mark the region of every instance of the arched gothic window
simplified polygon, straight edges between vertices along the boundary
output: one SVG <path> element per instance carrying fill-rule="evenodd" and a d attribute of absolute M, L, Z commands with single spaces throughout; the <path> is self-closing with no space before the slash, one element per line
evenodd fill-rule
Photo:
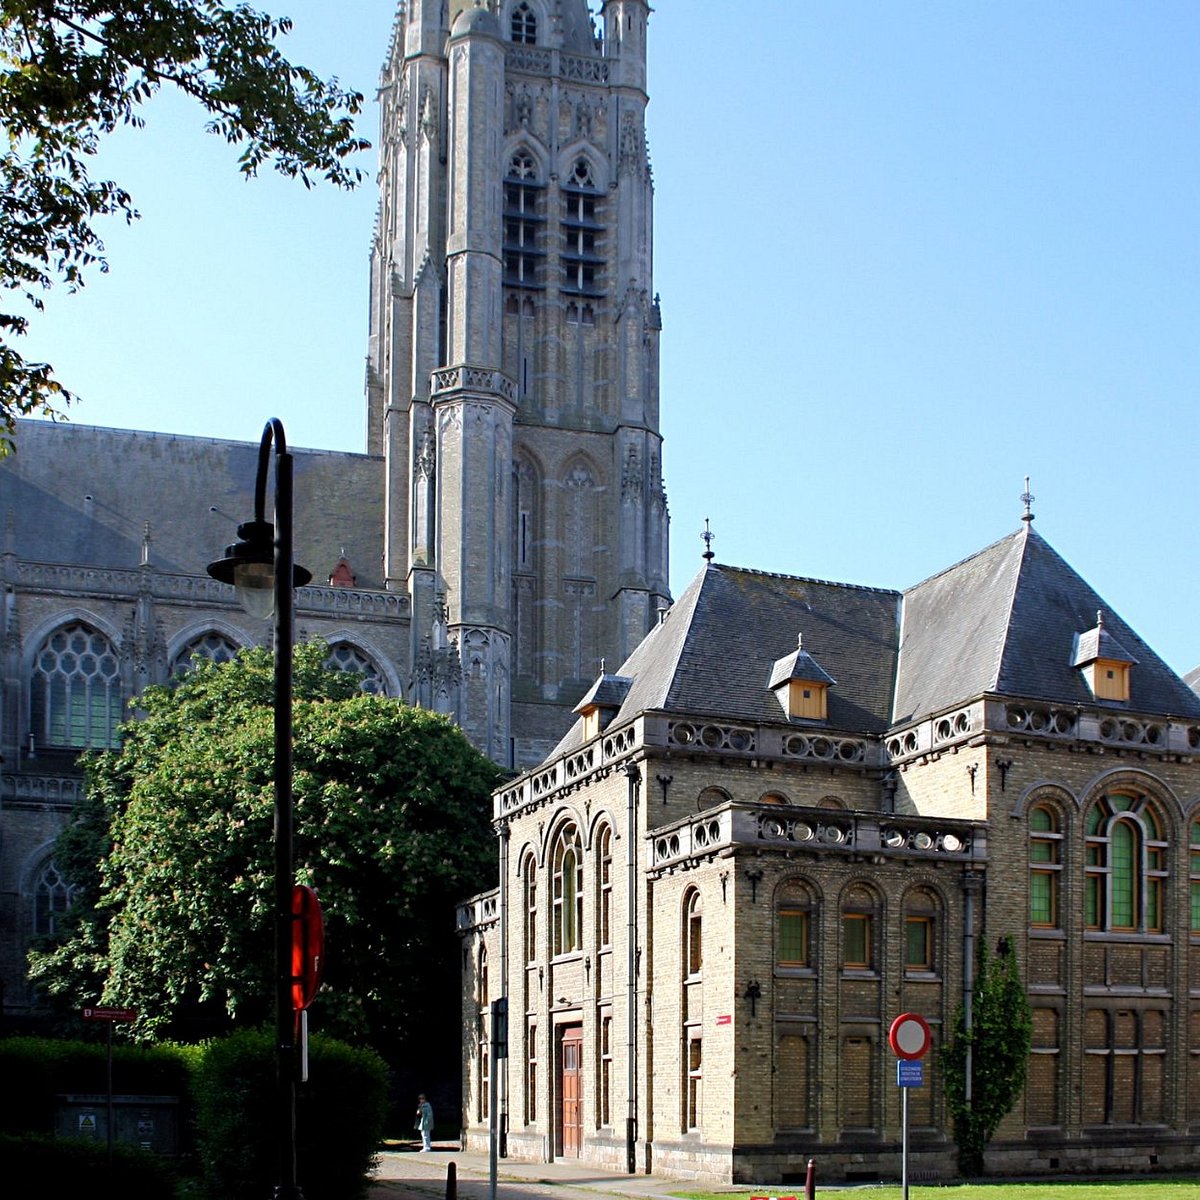
<path fill-rule="evenodd" d="M 122 704 L 118 659 L 115 649 L 104 635 L 79 621 L 58 628 L 45 639 L 35 658 L 31 681 L 31 709 L 32 731 L 38 744 L 66 748 L 109 748 L 116 744 Z"/>
<path fill-rule="evenodd" d="M 171 672 L 172 676 L 181 676 L 192 670 L 197 659 L 202 659 L 218 664 L 234 660 L 239 649 L 231 639 L 216 631 L 210 631 L 189 641 L 176 655 L 172 663 Z"/>
<path fill-rule="evenodd" d="M 684 930 L 684 951 L 685 975 L 687 979 L 694 979 L 701 974 L 703 962 L 702 918 L 699 892 L 693 889 L 689 892 L 685 905 Z"/>
<path fill-rule="evenodd" d="M 537 269 L 544 252 L 541 245 L 542 219 L 539 212 L 542 187 L 538 180 L 537 162 L 527 150 L 518 150 L 510 159 L 504 182 L 503 247 L 503 282 L 510 287 L 534 287 L 538 285 Z M 524 306 L 518 305 L 514 312 L 524 312 Z"/>
<path fill-rule="evenodd" d="M 1089 808 L 1086 816 L 1085 921 L 1087 929 L 1100 931 L 1162 933 L 1167 848 L 1162 817 L 1150 797 L 1114 792 L 1098 798 Z"/>
<path fill-rule="evenodd" d="M 525 857 L 522 869 L 522 880 L 524 899 L 524 946 L 526 962 L 534 962 L 538 957 L 537 936 L 537 862 L 533 853 L 529 853 Z"/>
<path fill-rule="evenodd" d="M 613 859 L 612 850 L 612 828 L 606 824 L 599 831 L 596 839 L 597 935 L 597 945 L 602 948 L 611 946 L 612 938 L 611 933 L 613 881 L 612 876 Z"/>
<path fill-rule="evenodd" d="M 535 14 L 528 3 L 522 2 L 512 10 L 510 30 L 511 40 L 516 44 L 537 45 L 537 19 Z"/>
<path fill-rule="evenodd" d="M 48 860 L 40 871 L 34 886 L 34 918 L 33 923 L 35 935 L 46 936 L 54 934 L 59 920 L 69 908 L 76 888 L 63 876 L 54 860 Z"/>
<path fill-rule="evenodd" d="M 340 641 L 330 646 L 324 665 L 327 669 L 356 673 L 361 676 L 360 690 L 368 694 L 387 695 L 387 684 L 376 663 L 367 655 L 348 641 Z"/>
<path fill-rule="evenodd" d="M 582 857 L 578 830 L 574 824 L 568 824 L 561 831 L 556 841 L 552 860 L 553 954 L 559 955 L 581 950 L 582 916 Z"/>
<path fill-rule="evenodd" d="M 1058 928 L 1060 923 L 1059 906 L 1062 864 L 1062 832 L 1058 812 L 1048 805 L 1038 803 L 1029 811 L 1029 885 L 1030 925 L 1041 928 Z"/>
<path fill-rule="evenodd" d="M 570 294 L 599 295 L 603 292 L 601 241 L 603 230 L 598 211 L 600 196 L 589 161 L 582 157 L 576 161 L 563 186 L 563 207 L 562 289 Z"/>
<path fill-rule="evenodd" d="M 703 1040 L 701 975 L 703 963 L 703 929 L 700 892 L 694 888 L 689 888 L 683 899 L 682 944 L 683 1024 L 683 1096 L 682 1127 L 684 1131 L 700 1128 L 702 1116 Z"/>

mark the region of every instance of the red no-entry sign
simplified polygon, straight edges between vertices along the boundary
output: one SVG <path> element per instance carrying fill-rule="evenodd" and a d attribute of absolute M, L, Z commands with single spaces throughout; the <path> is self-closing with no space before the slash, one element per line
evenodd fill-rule
<path fill-rule="evenodd" d="M 912 1060 L 923 1058 L 931 1046 L 931 1033 L 927 1023 L 918 1013 L 902 1013 L 893 1021 L 888 1034 L 889 1043 L 894 1053 L 901 1059 Z"/>
<path fill-rule="evenodd" d="M 292 899 L 292 1004 L 295 1011 L 299 1012 L 309 1007 L 319 987 L 324 963 L 324 932 L 322 911 L 315 892 L 312 888 L 295 884 Z"/>

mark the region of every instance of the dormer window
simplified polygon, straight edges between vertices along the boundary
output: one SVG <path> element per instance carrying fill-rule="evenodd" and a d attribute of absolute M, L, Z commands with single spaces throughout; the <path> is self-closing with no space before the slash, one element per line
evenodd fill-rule
<path fill-rule="evenodd" d="M 536 45 L 537 41 L 537 19 L 529 4 L 522 2 L 513 9 L 511 17 L 511 39 L 515 44 Z"/>
<path fill-rule="evenodd" d="M 600 677 L 573 710 L 582 716 L 584 741 L 592 738 L 605 729 L 620 709 L 633 682 L 631 678 L 604 673 L 602 664 Z"/>
<path fill-rule="evenodd" d="M 1127 703 L 1131 696 L 1131 668 L 1137 661 L 1104 626 L 1104 613 L 1098 611 L 1096 627 L 1077 636 L 1072 665 L 1080 669 L 1095 699 Z"/>
<path fill-rule="evenodd" d="M 802 636 L 798 636 L 797 649 L 787 656 L 776 661 L 772 670 L 769 685 L 788 718 L 819 721 L 827 720 L 828 687 L 837 683 L 802 646 Z"/>

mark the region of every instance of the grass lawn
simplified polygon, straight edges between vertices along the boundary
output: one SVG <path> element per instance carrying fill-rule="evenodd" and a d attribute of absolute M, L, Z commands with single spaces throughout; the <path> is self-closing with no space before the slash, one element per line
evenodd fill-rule
<path fill-rule="evenodd" d="M 909 1200 L 1200 1200 L 1200 1176 L 1145 1179 L 1067 1181 L 978 1183 L 940 1186 L 910 1185 Z M 797 1200 L 803 1200 L 804 1189 L 774 1185 L 736 1192 L 677 1192 L 672 1194 L 688 1200 L 750 1200 L 751 1196 L 795 1196 Z M 848 1200 L 850 1196 L 862 1195 L 870 1200 L 901 1200 L 902 1190 L 899 1184 L 822 1187 L 818 1178 L 817 1196 L 826 1200 L 835 1196 Z"/>

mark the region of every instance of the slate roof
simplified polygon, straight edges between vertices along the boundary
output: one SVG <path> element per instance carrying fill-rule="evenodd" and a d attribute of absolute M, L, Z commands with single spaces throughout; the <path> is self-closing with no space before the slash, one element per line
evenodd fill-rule
<path fill-rule="evenodd" d="M 1077 637 L 1094 628 L 1098 609 L 1104 612 L 1104 628 L 1138 665 L 1132 669 L 1129 711 L 1200 718 L 1200 699 L 1028 523 L 1022 529 L 905 592 L 894 717 L 897 724 L 943 710 L 983 694 L 1000 694 L 1067 704 L 1096 705 L 1081 671 L 1072 665 Z"/>
<path fill-rule="evenodd" d="M 252 519 L 259 444 L 95 427 L 68 422 L 18 421 L 16 453 L 0 461 L 0 518 L 4 523 L 4 546 L 26 561 L 132 570 L 141 563 L 143 531 L 149 522 L 152 564 L 163 571 L 200 575 L 236 538 L 236 524 Z M 293 452 L 295 485 L 295 555 L 323 585 L 344 551 L 361 588 L 382 588 L 383 460 L 364 455 L 288 448 Z M 268 483 L 268 510 L 274 484 Z"/>
<path fill-rule="evenodd" d="M 769 687 L 774 663 L 795 651 L 798 633 L 838 684 L 828 692 L 828 727 L 851 732 L 880 734 L 888 725 L 895 670 L 899 593 L 742 569 L 710 562 L 699 572 L 665 616 L 622 665 L 618 674 L 633 680 L 614 723 L 645 710 L 664 710 L 744 722 L 779 722 L 783 714 Z M 576 724 L 554 753 L 567 751 L 580 743 L 582 724 Z"/>
<path fill-rule="evenodd" d="M 796 635 L 802 635 L 804 648 L 836 682 L 828 690 L 828 729 L 872 735 L 990 694 L 1093 707 L 1108 704 L 1131 711 L 1200 719 L 1200 698 L 1026 522 L 1022 529 L 902 593 L 766 573 L 709 562 L 621 667 L 618 675 L 632 680 L 613 724 L 650 709 L 732 721 L 776 723 L 785 718 L 770 688 L 780 663 L 796 656 Z M 1096 700 L 1073 659 L 1079 638 L 1094 629 L 1098 609 L 1104 612 L 1104 633 L 1134 661 L 1128 704 Z M 582 743 L 582 723 L 577 723 L 554 752 L 563 753 Z"/>

